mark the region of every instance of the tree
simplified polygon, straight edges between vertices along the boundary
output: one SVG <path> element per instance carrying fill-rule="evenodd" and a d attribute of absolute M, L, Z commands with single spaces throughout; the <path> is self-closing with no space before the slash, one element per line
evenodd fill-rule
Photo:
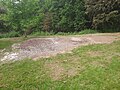
<path fill-rule="evenodd" d="M 43 29 L 47 28 L 46 27 L 50 29 L 55 32 L 70 32 L 79 31 L 83 29 L 84 29 L 84 25 L 86 21 L 85 18 L 85 13 L 84 0 L 45 0 L 44 3 L 45 3 L 44 6 L 45 7 L 44 14 L 45 15 L 44 20 Z M 49 20 L 48 18 L 49 16 Z M 49 29 L 48 31 L 50 31 Z"/>
<path fill-rule="evenodd" d="M 39 0 L 6 0 L 8 1 L 4 0 L 2 1 L 4 1 L 4 5 L 7 6 L 7 14 L 6 18 L 7 16 L 7 22 L 8 20 L 10 24 L 12 28 L 12 29 L 23 34 L 24 32 L 25 36 L 26 36 L 29 31 L 35 26 L 36 26 L 39 20 L 40 13 L 39 12 L 39 3 L 38 5 Z"/>
<path fill-rule="evenodd" d="M 0 0 L 0 33 L 6 32 L 5 17 L 4 17 L 6 14 L 6 9 L 3 5 L 2 1 Z M 3 32 L 3 30 L 4 30 L 4 31 Z"/>
<path fill-rule="evenodd" d="M 100 30 L 99 29 L 103 32 L 105 32 L 104 30 L 112 29 L 112 31 L 115 30 L 115 31 L 119 31 L 120 29 L 120 0 L 86 0 L 86 9 L 87 7 L 86 13 L 88 17 L 88 21 L 92 22 L 91 23 L 92 28 L 96 29 Z M 108 32 L 110 31 L 105 31 Z"/>

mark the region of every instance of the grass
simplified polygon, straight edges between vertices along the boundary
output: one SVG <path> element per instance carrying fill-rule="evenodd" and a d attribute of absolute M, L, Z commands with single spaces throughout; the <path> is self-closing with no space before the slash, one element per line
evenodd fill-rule
<path fill-rule="evenodd" d="M 73 53 L 60 54 L 54 57 L 41 59 L 37 61 L 29 60 L 24 60 L 0 65 L 0 90 L 120 90 L 120 45 L 120 41 L 116 41 L 115 43 L 109 44 L 93 45 L 85 46 L 75 49 L 72 51 Z"/>
<path fill-rule="evenodd" d="M 17 37 L 19 38 L 15 37 L 17 38 L 4 38 L 0 39 L 0 49 L 8 48 L 12 46 L 14 43 L 18 43 L 28 39 L 31 39 L 29 38 Z"/>
<path fill-rule="evenodd" d="M 8 39 L 8 41 L 4 41 L 0 40 L 0 49 L 3 49 L 8 47 L 12 45 L 14 42 L 10 42 Z"/>
<path fill-rule="evenodd" d="M 0 49 L 8 48 L 9 47 L 15 43 L 15 41 L 7 40 L 0 40 Z"/>
<path fill-rule="evenodd" d="M 54 32 L 42 32 L 44 31 L 39 32 L 35 32 L 32 34 L 30 35 L 33 36 L 53 36 L 54 34 L 54 36 L 58 35 L 56 36 L 60 35 L 64 36 L 71 35 L 77 35 L 88 34 L 92 34 L 99 33 L 95 30 L 87 29 L 84 30 L 79 32 L 59 32 L 55 34 Z"/>
<path fill-rule="evenodd" d="M 81 35 L 82 34 L 94 34 L 99 32 L 96 30 L 86 29 L 78 33 Z"/>
<path fill-rule="evenodd" d="M 0 49 L 8 48 L 15 43 L 19 42 L 19 40 L 6 39 L 0 39 Z"/>
<path fill-rule="evenodd" d="M 59 36 L 63 35 L 61 36 L 72 35 L 76 35 L 89 34 L 94 34 L 99 32 L 96 30 L 86 29 L 84 30 L 83 30 L 79 32 L 60 32 L 56 33 L 52 31 L 50 32 L 46 32 L 42 31 L 38 32 L 39 31 L 35 32 L 34 32 L 30 35 L 27 36 L 54 36 L 58 35 L 56 36 L 61 35 Z M 12 31 L 8 33 L 0 34 L 0 38 L 7 38 L 16 37 L 20 37 L 21 36 L 19 32 Z"/>

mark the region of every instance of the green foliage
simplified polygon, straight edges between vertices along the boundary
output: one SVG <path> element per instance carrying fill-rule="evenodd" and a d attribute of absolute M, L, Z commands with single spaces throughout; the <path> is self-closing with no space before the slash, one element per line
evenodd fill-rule
<path fill-rule="evenodd" d="M 37 31 L 40 29 L 46 32 L 46 31 L 50 32 L 52 31 L 57 32 L 62 31 L 66 32 L 71 31 L 79 31 L 84 28 L 85 20 L 85 14 L 84 1 L 82 0 L 74 0 L 76 1 L 70 0 L 58 0 L 43 0 L 45 1 L 39 0 L 23 0 L 19 1 L 11 0 L 3 0 L 3 4 L 7 10 L 7 14 L 0 16 L 5 19 L 3 20 L 9 22 L 7 26 L 9 25 L 11 29 L 21 33 L 26 33 L 32 30 L 37 29 Z"/>
<path fill-rule="evenodd" d="M 24 33 L 24 32 L 32 30 L 30 29 L 34 27 L 37 25 L 37 24 L 39 20 L 39 6 L 38 1 L 40 0 L 23 0 L 19 1 L 11 0 L 6 0 L 8 1 L 2 0 L 4 1 L 4 5 L 6 5 L 8 10 L 7 13 L 7 15 L 5 15 L 7 20 L 8 22 L 9 20 L 9 23 L 12 29 L 18 32 Z"/>
<path fill-rule="evenodd" d="M 27 36 L 27 35 L 32 33 L 33 32 L 48 32 L 59 33 L 79 32 L 87 28 L 94 29 L 95 29 L 101 32 L 111 32 L 108 30 L 116 31 L 120 31 L 120 13 L 119 11 L 120 7 L 119 2 L 118 0 L 114 1 L 112 0 L 108 0 L 101 2 L 100 0 L 94 1 L 96 0 L 0 0 L 0 34 L 13 31 L 18 32 L 23 35 Z"/>
<path fill-rule="evenodd" d="M 35 36 L 46 36 L 55 35 L 54 32 L 50 31 L 52 32 L 39 31 L 41 32 L 35 32 L 30 35 Z"/>
<path fill-rule="evenodd" d="M 86 30 L 82 30 L 79 34 L 94 34 L 99 32 L 96 30 L 88 29 L 84 29 Z"/>
<path fill-rule="evenodd" d="M 53 0 L 53 5 L 51 6 L 53 6 L 50 11 L 53 13 L 53 18 L 52 23 L 53 23 L 52 27 L 53 25 L 53 30 L 57 32 L 61 31 L 66 32 L 70 32 L 74 31 L 73 32 L 82 30 L 83 29 L 84 29 L 85 24 L 84 26 L 86 20 L 85 19 L 85 13 L 84 0 L 63 0 L 65 1 L 61 0 L 57 1 L 59 0 Z"/>
<path fill-rule="evenodd" d="M 19 37 L 20 36 L 19 32 L 11 31 L 12 32 L 1 34 L 0 33 L 0 38 L 6 38 L 15 37 Z"/>
<path fill-rule="evenodd" d="M 93 34 L 98 33 L 96 30 L 86 29 L 84 30 L 83 30 L 79 32 L 65 32 L 67 33 L 63 32 L 59 32 L 55 35 L 78 35 L 89 34 Z"/>
<path fill-rule="evenodd" d="M 32 36 L 54 36 L 52 35 L 56 36 L 63 35 L 61 36 L 72 35 L 78 35 L 89 34 L 93 34 L 98 33 L 98 31 L 89 29 L 86 29 L 79 32 L 62 32 L 54 33 L 53 31 L 49 32 L 39 31 L 41 32 L 35 32 L 30 35 Z"/>
<path fill-rule="evenodd" d="M 87 10 L 86 8 L 86 13 L 88 17 L 88 21 L 91 22 L 92 28 L 99 30 L 102 32 L 110 32 L 120 31 L 120 1 L 118 0 L 86 0 L 86 4 Z M 109 31 L 109 30 L 113 30 L 111 31 Z M 107 30 L 108 30 L 108 31 L 105 31 Z"/>

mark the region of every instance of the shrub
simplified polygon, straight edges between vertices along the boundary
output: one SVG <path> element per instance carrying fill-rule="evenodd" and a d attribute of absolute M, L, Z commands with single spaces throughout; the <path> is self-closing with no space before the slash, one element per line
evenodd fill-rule
<path fill-rule="evenodd" d="M 35 32 L 30 35 L 37 36 L 45 36 L 54 35 L 54 32 L 49 32 L 45 31 L 47 32 L 42 31 L 38 32 Z"/>
<path fill-rule="evenodd" d="M 0 38 L 8 38 L 15 37 L 19 37 L 20 36 L 19 32 L 11 31 L 11 32 L 3 34 L 0 34 Z"/>
<path fill-rule="evenodd" d="M 91 34 L 98 33 L 98 31 L 89 29 L 86 29 L 78 33 L 81 34 Z"/>

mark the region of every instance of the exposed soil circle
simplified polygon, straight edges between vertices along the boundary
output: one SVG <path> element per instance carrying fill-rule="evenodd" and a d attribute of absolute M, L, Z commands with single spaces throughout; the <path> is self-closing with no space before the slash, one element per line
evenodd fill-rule
<path fill-rule="evenodd" d="M 30 58 L 35 60 L 40 58 L 42 57 L 46 57 L 53 56 L 60 53 L 68 52 L 75 48 L 79 46 L 91 44 L 111 43 L 116 40 L 116 37 L 117 39 L 119 35 L 120 37 L 120 34 L 116 34 L 118 35 L 105 35 L 107 36 L 101 35 L 90 35 L 82 36 L 66 37 L 59 37 L 43 38 L 36 38 L 24 41 L 24 42 L 18 44 L 14 44 L 12 47 L 12 51 L 10 52 L 5 52 L 3 58 L 2 57 L 1 61 L 14 60 L 19 60 L 27 58 Z"/>

